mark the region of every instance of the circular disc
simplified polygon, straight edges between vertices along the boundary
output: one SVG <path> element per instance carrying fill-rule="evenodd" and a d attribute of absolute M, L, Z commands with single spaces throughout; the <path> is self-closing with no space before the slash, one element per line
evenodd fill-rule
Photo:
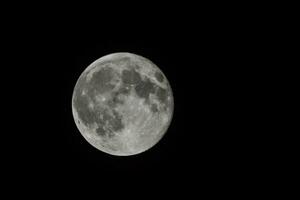
<path fill-rule="evenodd" d="M 172 91 L 169 83 L 166 77 L 160 69 L 152 62 L 144 57 L 129 53 L 114 53 L 102 57 L 91 64 L 86 68 L 80 76 L 74 88 L 72 100 L 72 110 L 74 119 L 78 129 L 84 138 L 93 146 L 102 151 L 113 155 L 124 156 L 138 154 L 149 149 L 159 141 L 168 129 L 173 115 L 174 104 Z"/>

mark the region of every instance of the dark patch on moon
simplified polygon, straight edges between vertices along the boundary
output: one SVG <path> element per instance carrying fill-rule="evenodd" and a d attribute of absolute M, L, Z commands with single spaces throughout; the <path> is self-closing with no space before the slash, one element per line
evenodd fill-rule
<path fill-rule="evenodd" d="M 88 126 L 94 123 L 101 124 L 102 126 L 98 108 L 94 108 L 92 111 L 89 107 L 89 103 L 94 103 L 96 94 L 100 94 L 111 90 L 116 86 L 110 82 L 112 81 L 114 74 L 113 69 L 109 67 L 104 67 L 98 71 L 93 74 L 89 82 L 87 82 L 86 77 L 87 73 L 83 74 L 79 79 L 77 83 L 76 90 L 74 94 L 74 98 L 73 101 L 79 117 L 85 126 Z M 85 91 L 85 95 L 82 94 L 83 91 Z"/>
<path fill-rule="evenodd" d="M 114 95 L 114 98 L 111 99 L 111 104 L 112 105 L 108 104 L 112 110 L 112 115 L 107 111 L 109 110 L 101 109 L 96 107 L 92 110 L 89 106 L 90 102 L 94 103 L 94 95 L 99 89 L 99 88 L 95 91 L 94 87 L 96 87 L 96 81 L 90 80 L 94 84 L 90 85 L 88 84 L 84 85 L 81 79 L 76 90 L 73 100 L 74 106 L 78 114 L 79 120 L 80 118 L 82 122 L 86 127 L 90 126 L 95 123 L 96 123 L 98 127 L 95 132 L 101 137 L 113 137 L 115 132 L 122 130 L 125 126 L 122 121 L 122 117 L 119 113 L 114 110 L 114 105 L 122 103 L 118 98 L 117 100 L 117 95 Z M 93 76 L 93 79 L 100 76 L 102 78 L 102 82 L 104 85 L 103 79 L 103 75 L 111 73 L 105 70 L 104 69 L 104 73 L 98 73 L 97 72 L 98 76 Z M 84 95 L 80 94 L 85 88 L 86 94 Z M 105 78 L 105 81 L 109 81 L 111 77 Z M 100 118 L 101 114 L 104 115 L 102 119 Z M 91 86 L 88 89 L 87 86 Z M 123 89 L 122 92 L 126 92 Z M 107 129 L 104 128 L 106 125 Z"/>
<path fill-rule="evenodd" d="M 167 101 L 168 94 L 167 90 L 160 87 L 158 87 L 156 93 L 157 96 L 159 101 L 163 104 L 165 104 Z"/>
<path fill-rule="evenodd" d="M 135 90 L 138 96 L 147 100 L 149 97 L 150 93 L 154 93 L 155 89 L 154 83 L 150 82 L 152 81 L 148 79 L 150 78 L 145 78 L 145 81 L 141 81 L 140 84 L 139 84 L 135 86 Z"/>
<path fill-rule="evenodd" d="M 164 78 L 164 77 L 161 72 L 157 71 L 156 71 L 154 75 L 155 77 L 159 82 L 163 82 Z"/>
<path fill-rule="evenodd" d="M 141 77 L 140 74 L 133 69 L 129 70 L 125 69 L 127 70 L 123 70 L 121 75 L 123 83 L 126 84 L 137 84 L 141 81 Z"/>
<path fill-rule="evenodd" d="M 157 113 L 158 111 L 158 106 L 155 104 L 151 104 L 151 107 L 150 108 L 153 113 Z"/>
<path fill-rule="evenodd" d="M 90 85 L 90 89 L 91 89 L 96 93 L 101 94 L 108 91 L 112 90 L 115 86 L 116 85 L 111 83 L 111 82 L 114 76 L 114 73 L 112 68 L 110 67 L 103 67 L 102 69 L 94 73 L 90 81 L 87 85 Z"/>

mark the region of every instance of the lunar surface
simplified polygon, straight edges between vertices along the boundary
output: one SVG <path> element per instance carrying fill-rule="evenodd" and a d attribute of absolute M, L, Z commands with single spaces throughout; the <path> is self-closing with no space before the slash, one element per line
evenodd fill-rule
<path fill-rule="evenodd" d="M 169 83 L 166 77 L 160 69 L 153 63 L 144 57 L 129 53 L 113 53 L 100 58 L 87 67 L 80 76 L 73 91 L 72 104 L 72 110 L 74 119 L 78 129 L 82 135 L 91 145 L 104 152 L 112 155 L 123 156 L 138 154 L 147 150 L 154 146 L 163 136 L 169 127 L 173 114 L 174 103 L 172 91 Z"/>

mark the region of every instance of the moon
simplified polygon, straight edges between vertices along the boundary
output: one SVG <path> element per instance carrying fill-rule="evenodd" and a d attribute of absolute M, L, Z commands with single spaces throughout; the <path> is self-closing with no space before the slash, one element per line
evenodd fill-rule
<path fill-rule="evenodd" d="M 174 103 L 172 90 L 168 80 L 162 71 L 151 61 L 141 56 L 130 53 L 113 53 L 100 58 L 95 61 L 84 70 L 77 81 L 73 91 L 72 102 L 72 112 L 75 123 L 82 136 L 93 146 L 99 150 L 106 153 L 117 156 L 128 156 L 141 153 L 149 149 L 159 142 L 166 132 L 173 117 Z"/>

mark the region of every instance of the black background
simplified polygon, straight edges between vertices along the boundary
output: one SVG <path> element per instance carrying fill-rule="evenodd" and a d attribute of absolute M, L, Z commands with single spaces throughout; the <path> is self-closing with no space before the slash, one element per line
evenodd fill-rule
<path fill-rule="evenodd" d="M 103 5 L 96 9 L 77 7 L 41 5 L 43 9 L 37 9 L 12 17 L 7 21 L 3 39 L 9 66 L 3 75 L 8 91 L 3 91 L 9 103 L 5 109 L 9 109 L 9 122 L 5 125 L 9 131 L 9 140 L 4 140 L 6 164 L 9 185 L 32 188 L 25 191 L 37 190 L 49 195 L 64 192 L 76 193 L 81 190 L 101 196 L 106 194 L 118 196 L 119 189 L 136 194 L 144 190 L 157 197 L 161 191 L 190 195 L 199 190 L 209 192 L 215 189 L 227 191 L 242 189 L 245 182 L 249 183 L 255 179 L 259 166 L 252 162 L 257 152 L 250 141 L 257 140 L 252 124 L 258 122 L 251 118 L 257 100 L 252 95 L 251 74 L 256 70 L 252 59 L 261 55 L 257 53 L 262 47 L 256 46 L 258 32 L 250 27 L 254 24 L 245 16 L 240 17 L 243 10 L 239 13 L 232 14 L 214 6 L 208 10 L 195 6 L 175 8 L 171 6 L 151 5 L 141 5 L 144 9 L 124 9 L 119 4 L 118 9 Z M 142 154 L 126 157 L 116 157 L 101 152 L 87 143 L 77 129 L 72 117 L 71 102 L 73 89 L 78 78 L 85 68 L 95 60 L 107 54 L 116 52 L 130 52 L 146 57 L 159 66 L 169 80 L 173 90 L 175 107 L 172 123 L 163 139 L 155 146 Z"/>

